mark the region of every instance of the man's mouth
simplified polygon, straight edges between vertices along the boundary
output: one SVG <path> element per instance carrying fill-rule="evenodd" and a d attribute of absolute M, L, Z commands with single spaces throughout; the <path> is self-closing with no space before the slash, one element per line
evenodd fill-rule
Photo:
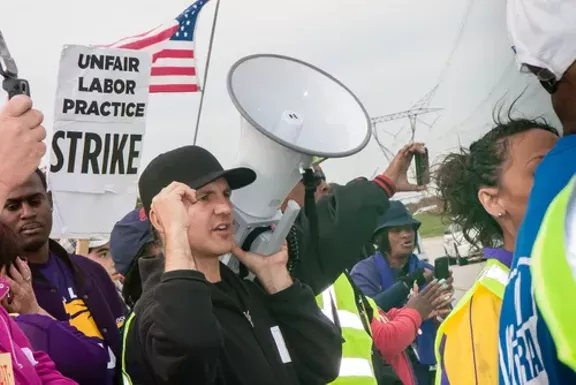
<path fill-rule="evenodd" d="M 214 232 L 221 235 L 230 235 L 232 230 L 232 224 L 230 223 L 223 223 L 219 224 L 215 227 L 213 229 Z"/>
<path fill-rule="evenodd" d="M 43 229 L 42 225 L 38 223 L 28 223 L 30 224 L 25 224 L 20 230 L 20 232 L 26 235 L 36 234 L 37 233 Z"/>
<path fill-rule="evenodd" d="M 411 241 L 406 241 L 402 243 L 402 246 L 406 248 L 411 247 L 413 247 L 413 242 Z"/>

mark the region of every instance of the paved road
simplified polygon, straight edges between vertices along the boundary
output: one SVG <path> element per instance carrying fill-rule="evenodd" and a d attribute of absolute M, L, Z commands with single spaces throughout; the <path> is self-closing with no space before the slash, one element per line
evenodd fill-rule
<path fill-rule="evenodd" d="M 485 262 L 463 266 L 452 266 L 454 277 L 455 297 L 457 302 L 474 283 L 477 276 L 483 267 Z M 429 258 L 430 263 L 433 263 L 434 258 L 440 256 L 444 255 L 444 250 L 442 244 L 442 237 L 436 237 L 434 238 L 427 238 L 422 241 L 425 251 Z"/>

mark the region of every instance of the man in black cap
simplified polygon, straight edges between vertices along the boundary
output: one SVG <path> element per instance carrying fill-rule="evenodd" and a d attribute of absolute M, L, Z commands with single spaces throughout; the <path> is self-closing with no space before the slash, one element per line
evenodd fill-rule
<path fill-rule="evenodd" d="M 154 159 L 143 172 L 139 182 L 140 197 L 163 247 L 164 257 L 140 259 L 140 271 L 151 273 L 142 277 L 143 293 L 134 310 L 135 315 L 127 321 L 125 352 L 126 358 L 125 375 L 132 377 L 132 383 L 157 384 L 248 384 L 252 385 L 289 384 L 327 384 L 337 377 L 341 354 L 341 339 L 339 331 L 321 312 L 310 289 L 291 278 L 286 266 L 288 256 L 286 245 L 278 253 L 265 257 L 239 249 L 234 240 L 231 191 L 248 185 L 256 179 L 254 171 L 243 167 L 225 171 L 212 154 L 198 146 L 186 146 L 163 154 Z M 241 279 L 218 260 L 220 256 L 231 251 L 257 276 L 260 285 Z M 143 268 L 142 264 L 154 264 L 155 268 Z"/>

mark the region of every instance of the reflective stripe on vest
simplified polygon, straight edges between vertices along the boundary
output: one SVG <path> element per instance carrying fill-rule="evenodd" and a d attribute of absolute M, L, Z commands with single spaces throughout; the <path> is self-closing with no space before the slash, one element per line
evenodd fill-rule
<path fill-rule="evenodd" d="M 485 266 L 478 276 L 477 280 L 473 286 L 462 298 L 442 323 L 439 327 L 435 342 L 435 353 L 438 364 L 436 373 L 435 384 L 440 385 L 452 384 L 455 381 L 450 381 L 446 373 L 444 356 L 441 347 L 444 336 L 448 336 L 449 332 L 448 327 L 449 323 L 448 321 L 454 319 L 455 315 L 467 308 L 470 304 L 472 298 L 480 286 L 487 289 L 498 298 L 502 299 L 504 294 L 505 288 L 508 282 L 510 269 L 496 259 L 488 259 Z M 491 320 L 497 323 L 499 320 Z M 496 334 L 493 338 L 497 338 Z M 496 350 L 493 354 L 497 354 Z M 471 376 L 475 375 L 471 372 Z"/>
<path fill-rule="evenodd" d="M 127 371 L 126 365 L 127 337 L 131 324 L 135 316 L 133 311 L 129 316 L 124 325 L 122 340 L 122 359 L 121 364 L 123 385 L 133 385 L 132 381 Z"/>
<path fill-rule="evenodd" d="M 336 307 L 337 315 L 339 321 L 342 328 L 351 328 L 355 329 L 364 330 L 361 320 L 358 315 L 347 310 L 341 310 Z M 336 300 L 335 302 L 336 295 L 334 291 L 334 286 L 331 286 L 322 293 L 322 311 L 334 324 L 335 322 L 333 311 Z"/>
<path fill-rule="evenodd" d="M 570 298 L 576 291 L 576 251 L 574 247 L 576 224 L 576 178 L 573 178 L 551 203 L 542 222 L 532 251 L 531 264 L 535 300 L 555 343 L 559 360 L 576 372 L 576 335 L 573 331 L 576 320 L 576 309 L 570 304 Z"/>
<path fill-rule="evenodd" d="M 354 291 L 346 275 L 342 274 L 329 288 L 316 297 L 317 302 L 325 315 L 334 323 L 334 307 L 341 327 L 344 340 L 343 349 L 343 356 L 341 362 L 339 376 L 332 384 L 339 385 L 349 384 L 368 385 L 377 385 L 372 366 L 372 336 L 365 331 L 356 303 Z M 372 306 L 371 302 L 365 306 Z"/>

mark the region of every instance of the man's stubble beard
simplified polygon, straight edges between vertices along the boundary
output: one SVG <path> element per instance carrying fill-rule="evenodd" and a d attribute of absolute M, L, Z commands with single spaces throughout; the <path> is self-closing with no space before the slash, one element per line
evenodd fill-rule
<path fill-rule="evenodd" d="M 48 240 L 42 241 L 38 240 L 40 241 L 33 241 L 28 243 L 24 243 L 24 244 L 22 248 L 23 252 L 29 253 L 33 253 L 38 251 L 45 245 Z"/>

